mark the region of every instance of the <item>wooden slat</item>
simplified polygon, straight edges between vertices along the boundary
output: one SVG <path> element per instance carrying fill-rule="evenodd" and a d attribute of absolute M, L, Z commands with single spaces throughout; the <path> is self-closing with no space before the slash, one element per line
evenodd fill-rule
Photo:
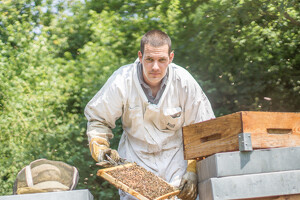
<path fill-rule="evenodd" d="M 106 173 L 106 172 L 114 170 L 120 168 L 128 167 L 136 165 L 136 163 L 126 163 L 128 164 L 120 165 L 113 167 L 105 168 L 98 170 L 97 175 L 100 176 L 102 175 L 100 174 Z M 96 163 L 96 165 L 101 166 L 100 164 Z"/>
<path fill-rule="evenodd" d="M 170 197 L 174 197 L 174 196 L 179 194 L 180 192 L 180 190 L 176 190 L 176 191 L 169 193 L 166 194 L 155 199 L 153 200 L 158 200 L 171 199 L 169 198 L 173 199 Z"/>
<path fill-rule="evenodd" d="M 228 115 L 207 121 L 183 127 L 183 132 L 185 159 L 192 159 L 211 155 L 217 152 L 229 151 L 233 151 L 238 150 L 238 139 L 237 134 L 242 133 L 241 118 L 241 113 L 233 113 L 235 114 Z"/>
<path fill-rule="evenodd" d="M 251 135 L 252 145 L 253 149 L 275 148 L 282 147 L 291 147 L 300 146 L 300 135 L 292 134 L 294 135 L 272 135 L 266 134 L 252 133 Z"/>
<path fill-rule="evenodd" d="M 243 111 L 242 114 L 243 128 L 243 132 L 248 133 L 246 132 L 255 133 L 262 133 L 274 135 L 278 135 L 295 134 L 300 135 L 300 113 L 295 113 L 273 112 L 261 112 L 247 111 Z"/>
<path fill-rule="evenodd" d="M 242 112 L 243 132 L 247 132 L 251 133 L 252 145 L 254 149 L 268 148 L 285 147 L 291 147 L 300 145 L 300 113 L 290 113 L 268 112 L 252 112 Z"/>

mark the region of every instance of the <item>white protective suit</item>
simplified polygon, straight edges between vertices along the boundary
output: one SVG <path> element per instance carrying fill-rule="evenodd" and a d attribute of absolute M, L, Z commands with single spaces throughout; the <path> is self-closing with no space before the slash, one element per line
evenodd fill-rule
<path fill-rule="evenodd" d="M 137 72 L 137 65 L 139 61 L 138 59 L 132 64 L 126 65 L 120 68 L 110 77 L 106 83 L 87 105 L 85 109 L 85 114 L 88 120 L 88 128 L 87 133 L 89 140 L 93 137 L 101 137 L 110 140 L 113 136 L 111 129 L 115 128 L 115 121 L 122 116 L 123 133 L 119 145 L 118 151 L 121 157 L 130 162 L 134 162 L 159 176 L 174 186 L 179 186 L 182 177 L 186 170 L 187 163 L 184 159 L 183 152 L 182 127 L 183 126 L 215 118 L 209 101 L 197 82 L 185 69 L 173 63 L 169 64 L 168 82 L 158 104 L 150 104 L 139 82 Z"/>

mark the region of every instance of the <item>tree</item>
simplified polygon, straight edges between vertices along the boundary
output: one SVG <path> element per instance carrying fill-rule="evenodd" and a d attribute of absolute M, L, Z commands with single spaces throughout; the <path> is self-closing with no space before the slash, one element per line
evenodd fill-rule
<path fill-rule="evenodd" d="M 299 10 L 296 1 L 220 1 L 204 2 L 197 7 L 196 11 L 189 16 L 190 20 L 186 23 L 187 28 L 180 32 L 180 37 L 186 37 L 189 42 L 182 40 L 177 42 L 181 44 L 177 51 L 182 55 L 181 64 L 191 63 L 190 68 L 204 87 L 210 97 L 217 115 L 227 114 L 231 112 L 242 110 L 287 111 L 299 111 L 300 90 L 299 83 L 300 74 L 299 67 Z"/>

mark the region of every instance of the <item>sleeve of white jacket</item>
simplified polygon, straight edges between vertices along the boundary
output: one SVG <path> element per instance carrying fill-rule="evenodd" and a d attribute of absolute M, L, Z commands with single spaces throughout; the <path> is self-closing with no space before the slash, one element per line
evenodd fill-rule
<path fill-rule="evenodd" d="M 111 129 L 116 127 L 115 123 L 118 118 L 122 115 L 122 96 L 125 94 L 121 91 L 125 91 L 123 87 L 125 83 L 121 83 L 122 80 L 118 79 L 116 71 L 108 80 L 98 93 L 94 96 L 86 106 L 84 113 L 88 121 L 87 126 L 87 132 L 89 143 L 91 138 L 100 137 L 104 139 L 109 142 L 109 140 L 114 137 Z"/>
<path fill-rule="evenodd" d="M 187 84 L 185 85 L 187 86 L 185 89 L 186 94 L 185 99 L 186 97 L 185 104 L 185 122 L 184 126 L 204 121 L 209 120 L 215 118 L 215 116 L 210 103 L 207 97 L 199 85 L 193 77 L 189 74 L 188 73 L 189 80 Z"/>

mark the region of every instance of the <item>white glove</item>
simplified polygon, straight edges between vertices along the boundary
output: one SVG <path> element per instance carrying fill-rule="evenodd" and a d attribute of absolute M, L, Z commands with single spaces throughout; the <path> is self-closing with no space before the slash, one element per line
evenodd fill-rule
<path fill-rule="evenodd" d="M 91 154 L 95 161 L 99 163 L 97 164 L 103 167 L 110 167 L 112 166 L 111 163 L 106 161 L 107 159 L 106 155 L 108 155 L 111 159 L 117 163 L 120 159 L 118 152 L 116 150 L 109 148 L 109 144 L 105 139 L 101 138 L 92 138 L 89 145 L 90 147 Z"/>
<path fill-rule="evenodd" d="M 180 199 L 185 200 L 192 200 L 196 199 L 197 195 L 197 174 L 194 172 L 187 171 L 182 178 L 179 188 L 181 191 L 178 196 Z"/>

